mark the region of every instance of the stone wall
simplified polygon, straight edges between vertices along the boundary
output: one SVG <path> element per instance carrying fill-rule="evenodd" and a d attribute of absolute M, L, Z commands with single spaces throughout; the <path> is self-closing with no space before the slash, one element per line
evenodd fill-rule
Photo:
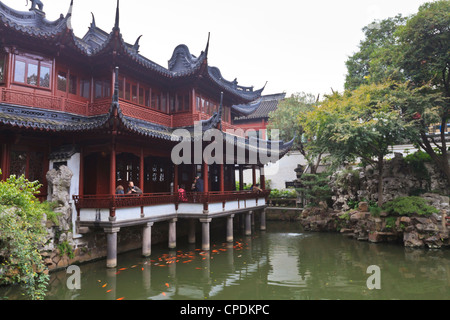
<path fill-rule="evenodd" d="M 276 208 L 272 207 L 268 207 L 265 209 L 266 215 L 266 220 L 269 221 L 296 221 L 300 220 L 300 216 L 302 211 L 302 209 L 298 208 L 290 208 L 282 207 Z"/>
<path fill-rule="evenodd" d="M 385 162 L 385 167 L 383 173 L 383 201 L 386 202 L 400 196 L 418 195 L 430 191 L 438 191 L 442 194 L 450 194 L 449 187 L 446 180 L 438 169 L 431 163 L 424 162 L 425 170 L 419 171 L 408 164 L 400 153 L 396 153 L 393 159 Z M 333 209 L 338 210 L 350 210 L 349 202 L 370 201 L 377 202 L 378 198 L 378 170 L 371 167 L 364 168 L 357 167 L 350 170 L 343 170 L 335 173 L 331 176 L 330 185 L 333 196 Z"/>
<path fill-rule="evenodd" d="M 381 211 L 380 216 L 373 216 L 369 211 L 369 207 L 367 202 L 360 202 L 357 210 L 339 211 L 331 209 L 324 202 L 321 207 L 304 209 L 301 221 L 305 231 L 326 232 L 340 232 L 345 235 L 361 241 L 367 241 L 375 243 L 382 242 L 395 242 L 402 243 L 405 247 L 418 248 L 437 248 L 450 247 L 450 227 L 445 226 L 445 216 L 449 211 L 449 204 L 450 198 L 433 194 L 427 194 L 422 197 L 428 200 L 429 204 L 441 209 L 439 214 L 434 213 L 428 217 L 421 216 L 414 214 L 410 216 L 393 216 Z"/>

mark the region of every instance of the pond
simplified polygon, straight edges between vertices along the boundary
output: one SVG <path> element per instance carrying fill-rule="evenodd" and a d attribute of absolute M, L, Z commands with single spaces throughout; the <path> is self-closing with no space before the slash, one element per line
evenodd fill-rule
<path fill-rule="evenodd" d="M 118 268 L 106 269 L 104 260 L 87 264 L 81 266 L 81 290 L 69 290 L 67 284 L 70 274 L 63 271 L 52 274 L 47 300 L 218 300 L 286 300 L 355 299 L 359 300 L 388 299 L 421 299 L 450 300 L 450 250 L 411 250 L 395 244 L 374 244 L 353 240 L 339 234 L 303 232 L 299 223 L 268 222 L 266 231 L 256 231 L 252 236 L 246 237 L 236 232 L 234 242 L 230 244 L 212 240 L 210 253 L 201 251 L 201 246 L 180 245 L 175 251 L 169 251 L 165 245 L 153 246 L 151 259 L 142 258 L 138 250 L 118 256 Z M 378 266 L 380 289 L 368 289 L 368 280 L 374 273 L 368 273 L 368 266 Z M 0 297 L 6 296 L 10 299 L 21 299 L 20 295 L 15 288 L 2 288 L 0 292 Z"/>

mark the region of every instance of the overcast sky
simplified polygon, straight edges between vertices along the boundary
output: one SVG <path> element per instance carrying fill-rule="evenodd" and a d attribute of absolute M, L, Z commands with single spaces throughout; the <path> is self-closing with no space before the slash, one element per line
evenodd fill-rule
<path fill-rule="evenodd" d="M 126 42 L 133 44 L 138 36 L 142 35 L 140 53 L 149 59 L 165 67 L 177 45 L 185 44 L 196 57 L 205 49 L 209 31 L 211 36 L 208 60 L 210 65 L 218 67 L 227 80 L 237 79 L 240 85 L 261 88 L 268 81 L 264 94 L 285 92 L 289 95 L 296 92 L 304 92 L 324 95 L 334 90 L 343 91 L 346 71 L 345 62 L 358 48 L 358 44 L 363 38 L 362 28 L 377 19 L 392 17 L 400 13 L 405 16 L 416 13 L 421 4 L 432 1 L 414 0 L 276 0 L 148 0 L 122 0 L 120 4 L 120 28 Z M 109 33 L 114 26 L 116 0 L 74 0 L 74 6 L 72 23 L 75 34 L 81 38 L 86 33 L 91 22 L 91 11 L 95 16 L 97 26 Z M 61 13 L 66 14 L 71 0 L 42 0 L 48 20 L 56 20 Z M 25 0 L 0 0 L 16 10 L 28 10 Z"/>

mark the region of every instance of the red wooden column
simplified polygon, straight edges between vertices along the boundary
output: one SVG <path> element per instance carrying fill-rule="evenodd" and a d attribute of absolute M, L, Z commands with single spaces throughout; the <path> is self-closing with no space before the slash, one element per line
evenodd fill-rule
<path fill-rule="evenodd" d="M 263 191 L 264 190 L 266 189 L 265 178 L 265 173 L 263 165 L 261 168 L 260 166 L 260 187 Z"/>
<path fill-rule="evenodd" d="M 244 187 L 244 183 L 243 166 L 241 165 L 239 165 L 239 187 L 240 191 L 243 191 Z"/>
<path fill-rule="evenodd" d="M 252 165 L 252 181 L 253 185 L 256 185 L 256 165 Z"/>
<path fill-rule="evenodd" d="M 115 193 L 116 177 L 116 145 L 114 137 L 112 141 L 112 142 L 110 158 L 110 194 L 114 197 Z M 111 207 L 110 210 L 110 215 L 109 220 L 111 221 L 115 221 L 116 217 L 115 199 L 113 198 L 113 202 Z M 112 237 L 115 235 L 117 242 L 117 232 L 113 232 L 113 233 L 107 235 Z M 112 238 L 111 242 L 114 242 L 114 239 Z M 110 242 L 108 239 L 108 243 Z"/>
<path fill-rule="evenodd" d="M 139 188 L 143 191 L 141 192 L 145 193 L 144 188 L 144 174 L 145 176 L 144 167 L 144 151 L 142 147 L 141 146 L 140 155 L 140 175 Z"/>
<path fill-rule="evenodd" d="M 224 176 L 224 164 L 220 164 L 219 168 L 220 172 L 219 171 L 220 177 L 220 191 L 223 192 L 225 191 Z"/>
<path fill-rule="evenodd" d="M 116 144 L 114 140 L 114 138 L 111 146 L 110 163 L 110 194 L 113 195 L 115 194 L 116 184 Z"/>
<path fill-rule="evenodd" d="M 174 165 L 174 192 L 177 193 L 179 188 L 178 170 L 178 165 Z"/>
<path fill-rule="evenodd" d="M 196 92 L 194 87 L 191 92 L 191 113 L 197 113 L 196 108 Z"/>
<path fill-rule="evenodd" d="M 5 48 L 5 50 L 8 54 L 7 57 L 8 63 L 5 81 L 6 88 L 11 88 L 11 83 L 13 78 L 13 72 L 10 71 L 13 69 L 13 55 L 10 48 Z"/>
<path fill-rule="evenodd" d="M 204 191 L 205 193 L 209 192 L 209 176 L 208 171 L 209 173 L 209 168 L 208 164 L 204 161 L 203 162 L 203 173 L 204 187 Z"/>
<path fill-rule="evenodd" d="M 82 145 L 80 152 L 80 163 L 79 182 L 79 195 L 82 196 L 84 195 L 84 152 L 84 148 Z"/>
<path fill-rule="evenodd" d="M 1 162 L 2 176 L 2 180 L 5 181 L 9 176 L 9 157 L 10 159 L 9 150 L 10 150 L 9 146 L 10 145 L 5 143 L 5 144 L 2 145 L 2 157 Z"/>

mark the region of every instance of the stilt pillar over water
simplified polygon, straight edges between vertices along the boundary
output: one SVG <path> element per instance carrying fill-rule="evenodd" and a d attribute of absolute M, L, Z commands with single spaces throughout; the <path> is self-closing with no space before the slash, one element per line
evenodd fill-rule
<path fill-rule="evenodd" d="M 250 212 L 245 213 L 245 234 L 246 236 L 250 236 L 252 233 L 252 211 L 248 211 Z"/>
<path fill-rule="evenodd" d="M 245 234 L 246 236 L 250 236 L 252 233 L 252 219 L 253 211 L 248 211 L 250 212 L 246 212 L 244 216 L 244 226 Z"/>
<path fill-rule="evenodd" d="M 107 268 L 115 268 L 117 265 L 117 235 L 120 230 L 120 228 L 105 228 L 104 230 L 106 234 L 107 238 Z"/>
<path fill-rule="evenodd" d="M 169 249 L 175 249 L 176 247 L 176 225 L 177 219 L 175 218 L 169 221 Z"/>
<path fill-rule="evenodd" d="M 144 257 L 148 257 L 151 256 L 151 231 L 152 227 L 154 224 L 155 223 L 151 222 L 145 225 L 143 229 L 142 242 L 142 254 Z"/>
<path fill-rule="evenodd" d="M 210 218 L 208 219 L 200 219 L 200 221 L 202 224 L 202 250 L 205 251 L 209 251 L 210 249 L 210 222 L 213 220 Z"/>
<path fill-rule="evenodd" d="M 261 231 L 265 231 L 266 229 L 266 211 L 264 208 L 261 212 L 260 217 L 260 229 Z"/>
<path fill-rule="evenodd" d="M 195 244 L 196 242 L 196 220 L 194 219 L 190 219 L 189 221 L 189 225 L 188 242 L 190 244 Z"/>
<path fill-rule="evenodd" d="M 227 228 L 226 241 L 230 243 L 234 241 L 233 232 L 233 222 L 234 214 L 227 217 Z"/>

